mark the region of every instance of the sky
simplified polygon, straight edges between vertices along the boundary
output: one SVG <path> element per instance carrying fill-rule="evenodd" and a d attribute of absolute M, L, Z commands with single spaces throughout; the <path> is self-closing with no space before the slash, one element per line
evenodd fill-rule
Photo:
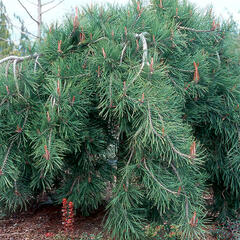
<path fill-rule="evenodd" d="M 128 3 L 130 0 L 77 0 L 64 0 L 64 2 L 59 5 L 55 8 L 47 12 L 43 16 L 43 22 L 49 25 L 57 20 L 61 20 L 64 15 L 72 12 L 75 7 L 87 6 L 88 4 L 95 3 L 104 4 L 102 3 L 124 4 Z M 236 22 L 240 25 L 240 0 L 188 0 L 193 3 L 198 7 L 205 8 L 211 5 L 213 6 L 213 11 L 216 15 L 221 17 L 226 18 L 230 15 L 232 15 Z M 14 17 L 14 13 L 19 16 L 23 19 L 28 29 L 31 33 L 36 34 L 37 25 L 27 14 L 21 6 L 17 0 L 2 0 L 6 8 L 8 14 L 12 21 L 14 25 L 19 25 L 19 22 L 16 21 Z M 20 0 L 25 6 L 32 15 L 35 19 L 37 15 L 37 7 L 33 5 L 37 3 L 37 0 Z M 55 2 L 45 6 L 43 10 L 50 8 L 61 0 L 55 0 Z M 17 32 L 18 32 L 17 28 L 14 28 L 14 36 L 17 40 L 18 36 Z M 46 3 L 54 0 L 42 0 L 42 3 Z"/>

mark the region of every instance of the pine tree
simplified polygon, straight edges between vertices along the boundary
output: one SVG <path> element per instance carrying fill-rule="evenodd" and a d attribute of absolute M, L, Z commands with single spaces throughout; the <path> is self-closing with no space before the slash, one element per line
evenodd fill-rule
<path fill-rule="evenodd" d="M 19 52 L 20 52 L 21 55 L 26 55 L 30 50 L 31 52 L 31 42 L 29 37 L 30 36 L 26 34 L 27 30 L 26 26 L 25 25 L 24 20 L 19 16 L 15 15 L 15 17 L 19 22 L 21 26 L 20 29 L 20 37 L 19 42 L 17 47 Z"/>
<path fill-rule="evenodd" d="M 109 6 L 105 9 L 96 6 L 86 9 L 80 15 L 77 9 L 74 19 L 69 18 L 61 25 L 52 27 L 43 42 L 39 44 L 38 53 L 24 57 L 12 57 L 3 59 L 0 64 L 9 60 L 13 63 L 14 71 L 2 71 L 0 90 L 0 150 L 1 154 L 0 165 L 0 206 L 7 211 L 14 211 L 24 207 L 43 192 L 54 192 L 59 204 L 64 197 L 73 202 L 75 207 L 87 215 L 103 203 L 108 181 L 113 183 L 112 197 L 108 204 L 105 228 L 111 236 L 118 240 L 145 239 L 144 228 L 147 224 L 178 224 L 183 239 L 202 239 L 205 213 L 203 195 L 206 188 L 206 181 L 212 185 L 218 200 L 214 206 L 218 206 L 224 200 L 224 211 L 236 211 L 239 207 L 239 162 L 238 158 L 239 88 L 238 84 L 239 68 L 239 57 L 237 28 L 233 23 L 218 23 L 218 19 L 209 11 L 204 13 L 198 11 L 186 1 L 168 0 L 163 1 L 153 0 L 149 5 L 143 6 L 141 2 L 135 2 L 125 7 Z M 226 206 L 227 196 L 232 201 Z"/>
<path fill-rule="evenodd" d="M 11 41 L 9 29 L 10 29 L 10 25 L 9 27 L 6 16 L 6 10 L 4 5 L 2 1 L 0 1 L 0 36 L 0 56 L 1 58 L 5 56 L 10 53 L 13 47 L 13 45 Z"/>

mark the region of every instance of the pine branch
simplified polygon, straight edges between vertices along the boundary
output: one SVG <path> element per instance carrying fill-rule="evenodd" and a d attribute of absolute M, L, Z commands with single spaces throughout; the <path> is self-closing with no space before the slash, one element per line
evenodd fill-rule
<path fill-rule="evenodd" d="M 174 146 L 170 138 L 168 138 L 170 137 L 166 135 L 166 136 L 173 151 L 180 156 L 184 158 L 192 159 L 190 158 L 193 158 L 189 155 L 182 153 L 176 148 Z"/>
<path fill-rule="evenodd" d="M 194 70 L 187 70 L 173 67 L 170 68 L 172 68 L 179 71 L 184 72 L 190 73 L 194 73 Z"/>
<path fill-rule="evenodd" d="M 18 95 L 22 96 L 21 95 L 19 89 L 17 71 L 17 64 L 25 60 L 28 60 L 34 58 L 38 58 L 40 55 L 36 53 L 34 55 L 24 56 L 25 57 L 13 56 L 9 56 L 4 58 L 0 60 L 0 64 L 7 62 L 7 64 L 5 70 L 5 74 L 6 78 L 8 77 L 8 73 L 10 65 L 13 61 L 13 74 L 16 88 Z"/>
<path fill-rule="evenodd" d="M 53 129 L 51 128 L 49 136 L 48 147 L 49 151 L 49 155 L 50 155 L 50 151 L 51 143 L 52 133 Z"/>
<path fill-rule="evenodd" d="M 17 67 L 16 69 L 17 64 L 24 61 L 25 60 L 29 60 L 35 58 L 37 58 L 37 60 L 40 56 L 40 54 L 35 53 L 34 55 L 30 55 L 22 57 L 16 56 L 9 56 L 4 58 L 0 60 L 0 64 L 7 62 L 7 64 L 5 70 L 5 74 L 6 78 L 8 78 L 8 74 L 9 68 L 11 63 L 13 63 L 13 73 L 16 87 L 18 94 L 20 94 L 19 89 L 17 78 Z"/>
<path fill-rule="evenodd" d="M 195 32 L 201 33 L 204 32 L 214 32 L 214 30 L 199 30 L 191 28 L 186 27 L 178 26 L 178 29 L 181 30 L 185 30 Z"/>
<path fill-rule="evenodd" d="M 20 95 L 19 87 L 18 82 L 16 70 L 17 59 L 15 59 L 13 63 L 13 71 L 15 84 L 17 91 L 18 94 Z"/>
<path fill-rule="evenodd" d="M 128 167 L 130 163 L 134 153 L 134 149 L 132 149 L 130 156 L 126 165 L 126 167 Z M 129 185 L 129 179 L 127 176 L 126 183 L 126 189 L 128 189 Z"/>
<path fill-rule="evenodd" d="M 34 73 L 36 73 L 37 64 L 39 64 L 38 61 L 39 55 L 38 55 L 35 60 L 34 69 Z"/>
<path fill-rule="evenodd" d="M 221 61 L 218 51 L 216 51 L 217 58 L 219 66 L 221 65 Z"/>
<path fill-rule="evenodd" d="M 139 37 L 141 39 L 143 46 L 143 54 L 142 61 L 143 63 L 147 63 L 148 66 L 149 64 L 147 58 L 148 60 L 148 49 L 147 42 L 145 36 L 146 35 L 149 33 L 145 32 L 144 32 L 140 34 L 135 34 L 136 39 L 137 38 Z"/>
<path fill-rule="evenodd" d="M 160 135 L 155 129 L 152 122 L 151 114 L 149 102 L 148 103 L 148 113 L 150 126 L 153 132 L 157 137 L 162 138 L 163 138 L 163 135 Z"/>
<path fill-rule="evenodd" d="M 125 52 L 128 42 L 126 42 L 122 51 L 120 61 L 120 65 L 121 65 L 123 60 L 123 56 Z"/>
<path fill-rule="evenodd" d="M 8 157 L 10 153 L 12 146 L 15 141 L 16 140 L 12 140 L 12 142 L 10 144 L 6 154 L 1 168 L 1 170 L 2 174 L 5 167 L 6 163 L 8 159 Z"/>
<path fill-rule="evenodd" d="M 125 171 L 125 173 L 122 177 L 121 182 L 117 185 L 120 185 L 121 186 L 125 178 L 127 178 L 126 183 L 127 183 L 127 187 L 128 189 L 129 181 L 127 174 L 127 171 Z M 128 161 L 125 167 L 126 169 L 128 167 L 130 163 L 133 156 L 135 150 L 133 149 L 135 148 L 132 148 Z"/>
<path fill-rule="evenodd" d="M 145 157 L 143 160 L 145 169 L 146 169 L 149 174 L 159 186 L 168 192 L 172 193 L 173 194 L 178 194 L 177 192 L 170 190 L 167 188 L 161 183 L 160 182 L 157 178 L 156 180 L 156 178 L 153 174 L 149 169 L 147 166 Z"/>
<path fill-rule="evenodd" d="M 147 42 L 145 36 L 145 35 L 149 34 L 146 32 L 142 32 L 144 33 L 136 34 L 135 33 L 135 37 L 138 38 L 138 36 L 141 40 L 143 45 L 143 52 L 142 63 L 139 71 L 135 76 L 132 81 L 128 84 L 127 88 L 132 84 L 133 84 L 138 77 L 141 73 L 145 65 L 146 62 L 148 66 L 149 64 L 147 59 L 148 55 L 148 49 Z"/>
<path fill-rule="evenodd" d="M 193 158 L 189 155 L 182 153 L 176 148 L 174 146 L 169 136 L 165 134 L 164 136 L 166 136 L 166 138 L 167 138 L 170 145 L 173 151 L 174 152 L 180 156 L 184 158 L 192 159 L 190 158 Z M 148 103 L 148 114 L 149 118 L 150 126 L 155 135 L 159 137 L 159 138 L 163 138 L 163 136 L 158 133 L 155 129 L 152 122 L 151 113 L 149 102 Z M 163 120 L 161 116 L 162 122 Z M 158 115 L 160 116 L 159 113 Z"/>
<path fill-rule="evenodd" d="M 26 113 L 23 124 L 22 129 L 23 130 L 25 126 L 27 120 L 30 107 L 28 107 L 26 111 Z"/>
<path fill-rule="evenodd" d="M 112 78 L 110 77 L 109 91 L 109 96 L 110 94 L 109 98 L 110 96 L 110 108 L 111 108 L 113 103 L 112 98 Z"/>
<path fill-rule="evenodd" d="M 4 58 L 0 60 L 0 64 L 4 63 L 5 62 L 10 61 L 17 60 L 17 64 L 19 62 L 25 61 L 23 60 L 27 60 L 38 57 L 39 56 L 41 55 L 36 53 L 34 55 L 30 55 L 22 57 L 16 56 L 9 56 Z"/>
<path fill-rule="evenodd" d="M 173 164 L 174 163 L 171 163 L 171 167 L 172 167 L 180 183 L 181 183 L 185 198 L 185 202 L 186 216 L 188 223 L 189 221 L 189 201 L 187 195 L 187 194 L 184 187 L 182 183 L 182 181 L 179 174 L 177 170 Z"/>
<path fill-rule="evenodd" d="M 6 95 L 1 102 L 0 104 L 0 108 L 6 101 L 7 99 Z"/>
<path fill-rule="evenodd" d="M 8 78 L 8 73 L 11 62 L 11 61 L 12 60 L 8 61 L 5 69 L 5 76 L 7 80 Z"/>
<path fill-rule="evenodd" d="M 67 192 L 67 196 L 71 195 L 74 187 L 77 181 L 79 181 L 81 177 L 79 176 L 77 177 L 76 177 L 68 193 Z"/>
<path fill-rule="evenodd" d="M 20 4 L 24 9 L 32 20 L 36 22 L 38 25 L 39 23 L 31 14 L 28 10 L 22 3 L 20 0 L 17 1 L 20 3 Z"/>

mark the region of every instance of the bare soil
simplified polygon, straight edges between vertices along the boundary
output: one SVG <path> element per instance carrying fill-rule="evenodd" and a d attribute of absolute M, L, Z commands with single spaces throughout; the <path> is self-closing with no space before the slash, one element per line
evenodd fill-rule
<path fill-rule="evenodd" d="M 56 234 L 60 234 L 64 232 L 63 227 L 61 213 L 61 206 L 46 206 L 34 211 L 30 211 L 19 214 L 10 218 L 4 219 L 0 219 L 0 240 L 31 240 L 52 239 Z M 88 217 L 84 217 L 80 215 L 76 216 L 74 220 L 74 226 L 73 230 L 70 234 L 73 239 L 80 236 L 83 233 L 96 234 L 102 231 L 102 224 L 105 213 L 103 208 L 100 208 L 96 213 Z"/>

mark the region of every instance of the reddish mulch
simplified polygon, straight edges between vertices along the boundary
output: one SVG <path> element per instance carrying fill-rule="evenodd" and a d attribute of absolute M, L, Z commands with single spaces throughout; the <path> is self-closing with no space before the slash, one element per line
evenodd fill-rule
<path fill-rule="evenodd" d="M 61 210 L 61 206 L 55 206 L 49 205 L 40 208 L 34 211 L 29 211 L 18 214 L 9 218 L 4 219 L 0 219 L 0 240 L 34 240 L 53 239 L 50 235 L 54 236 L 57 234 L 64 234 L 62 222 Z M 103 228 L 103 221 L 105 214 L 104 206 L 89 217 L 80 216 L 80 214 L 76 215 L 74 221 L 74 228 L 70 235 L 72 240 L 73 239 L 79 238 L 82 233 L 95 234 L 100 233 Z M 207 235 L 205 240 L 217 240 L 209 235 Z M 68 238 L 61 238 L 60 236 L 59 240 L 65 240 Z M 209 226 L 209 229 L 213 228 L 215 226 Z"/>
<path fill-rule="evenodd" d="M 61 216 L 61 206 L 45 206 L 35 211 L 30 211 L 22 213 L 14 217 L 6 219 L 0 219 L 0 240 L 32 240 L 51 239 L 51 237 L 47 237 L 47 235 L 55 234 L 63 232 L 63 228 Z M 80 215 L 75 217 L 74 228 L 72 235 L 74 237 L 79 237 L 83 232 L 90 233 L 98 233 L 102 231 L 102 223 L 105 213 L 103 208 L 100 208 L 96 213 L 88 217 L 84 217 Z"/>

